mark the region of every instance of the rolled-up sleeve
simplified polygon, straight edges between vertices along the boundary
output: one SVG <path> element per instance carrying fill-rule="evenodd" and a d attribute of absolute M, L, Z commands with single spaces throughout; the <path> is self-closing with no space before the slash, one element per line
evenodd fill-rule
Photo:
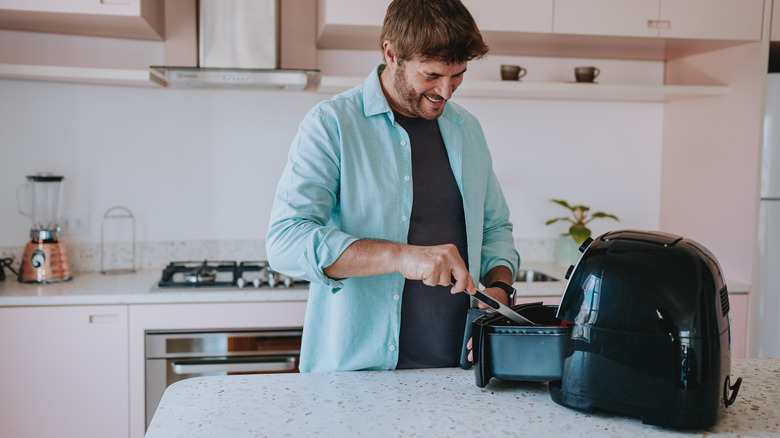
<path fill-rule="evenodd" d="M 491 168 L 488 178 L 485 203 L 480 272 L 484 275 L 496 266 L 506 266 L 515 274 L 520 264 L 519 255 L 515 248 L 514 241 L 512 234 L 513 227 L 509 219 L 510 212 L 502 191 Z"/>
<path fill-rule="evenodd" d="M 330 224 L 338 200 L 340 167 L 337 128 L 322 117 L 315 106 L 305 117 L 291 146 L 287 163 L 278 185 L 271 213 L 269 230 L 266 239 L 266 249 L 269 263 L 273 269 L 295 277 L 341 289 L 343 285 L 340 281 L 328 278 L 322 270 L 334 263 L 349 245 L 356 241 L 357 237 L 347 234 Z"/>

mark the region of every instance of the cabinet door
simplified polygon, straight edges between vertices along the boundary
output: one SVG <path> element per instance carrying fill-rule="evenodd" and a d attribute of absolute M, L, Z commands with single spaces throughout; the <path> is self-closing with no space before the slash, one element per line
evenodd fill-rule
<path fill-rule="evenodd" d="M 732 358 L 746 358 L 748 328 L 748 308 L 749 310 L 748 294 L 729 294 L 731 335 L 731 354 Z"/>
<path fill-rule="evenodd" d="M 659 15 L 659 0 L 555 0 L 554 5 L 554 21 L 553 32 L 563 34 L 579 34 L 612 36 L 658 37 L 658 30 L 648 26 L 649 22 L 657 19 Z"/>
<path fill-rule="evenodd" d="M 661 37 L 677 38 L 737 40 L 749 40 L 756 41 L 761 40 L 763 20 L 763 8 L 764 0 L 661 0 L 660 19 L 664 21 L 669 21 L 670 25 L 668 29 L 660 29 L 659 33 Z"/>
<path fill-rule="evenodd" d="M 553 22 L 553 2 L 546 0 L 494 0 L 490 1 L 476 0 L 463 0 L 463 4 L 468 8 L 481 31 L 548 33 L 552 32 Z"/>
<path fill-rule="evenodd" d="M 0 309 L 0 421 L 0 435 L 11 437 L 129 437 L 128 337 L 127 306 L 75 306 L 70 307 L 25 307 Z"/>
<path fill-rule="evenodd" d="M 112 1 L 88 0 L 0 0 L 0 8 L 4 9 L 28 11 L 62 13 L 77 13 L 90 14 L 117 15 L 138 14 L 140 9 L 140 0 L 118 0 Z"/>
<path fill-rule="evenodd" d="M 0 28 L 40 32 L 155 40 L 162 40 L 164 35 L 164 2 L 159 0 L 0 0 Z M 177 0 L 184 4 L 186 0 Z"/>

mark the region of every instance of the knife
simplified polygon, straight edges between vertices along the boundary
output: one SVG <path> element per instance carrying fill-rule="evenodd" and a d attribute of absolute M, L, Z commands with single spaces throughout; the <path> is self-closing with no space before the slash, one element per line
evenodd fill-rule
<path fill-rule="evenodd" d="M 481 291 L 477 290 L 473 296 L 478 300 L 507 318 L 519 325 L 529 325 L 534 326 L 535 324 L 524 317 L 507 306 L 486 295 Z"/>

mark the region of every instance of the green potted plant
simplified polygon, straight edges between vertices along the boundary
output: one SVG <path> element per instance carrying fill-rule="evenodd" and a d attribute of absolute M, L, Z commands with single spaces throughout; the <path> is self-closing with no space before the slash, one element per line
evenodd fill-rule
<path fill-rule="evenodd" d="M 568 222 L 571 224 L 567 233 L 563 233 L 559 238 L 558 242 L 557 251 L 558 260 L 562 263 L 567 264 L 573 264 L 577 262 L 581 254 L 578 249 L 582 244 L 592 233 L 587 224 L 596 219 L 601 218 L 609 218 L 619 221 L 617 216 L 600 211 L 596 212 L 590 212 L 589 206 L 579 205 L 571 205 L 564 200 L 556 199 L 552 199 L 551 201 L 569 210 L 571 214 L 571 216 L 559 217 L 548 220 L 545 224 L 550 225 L 560 221 Z"/>

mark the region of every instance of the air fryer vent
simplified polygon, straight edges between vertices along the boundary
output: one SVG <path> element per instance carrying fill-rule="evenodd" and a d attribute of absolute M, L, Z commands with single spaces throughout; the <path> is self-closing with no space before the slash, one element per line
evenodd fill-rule
<path fill-rule="evenodd" d="M 730 310 L 729 300 L 728 295 L 727 286 L 723 285 L 725 286 L 720 290 L 720 298 L 722 310 L 722 313 L 724 316 L 728 314 Z"/>

